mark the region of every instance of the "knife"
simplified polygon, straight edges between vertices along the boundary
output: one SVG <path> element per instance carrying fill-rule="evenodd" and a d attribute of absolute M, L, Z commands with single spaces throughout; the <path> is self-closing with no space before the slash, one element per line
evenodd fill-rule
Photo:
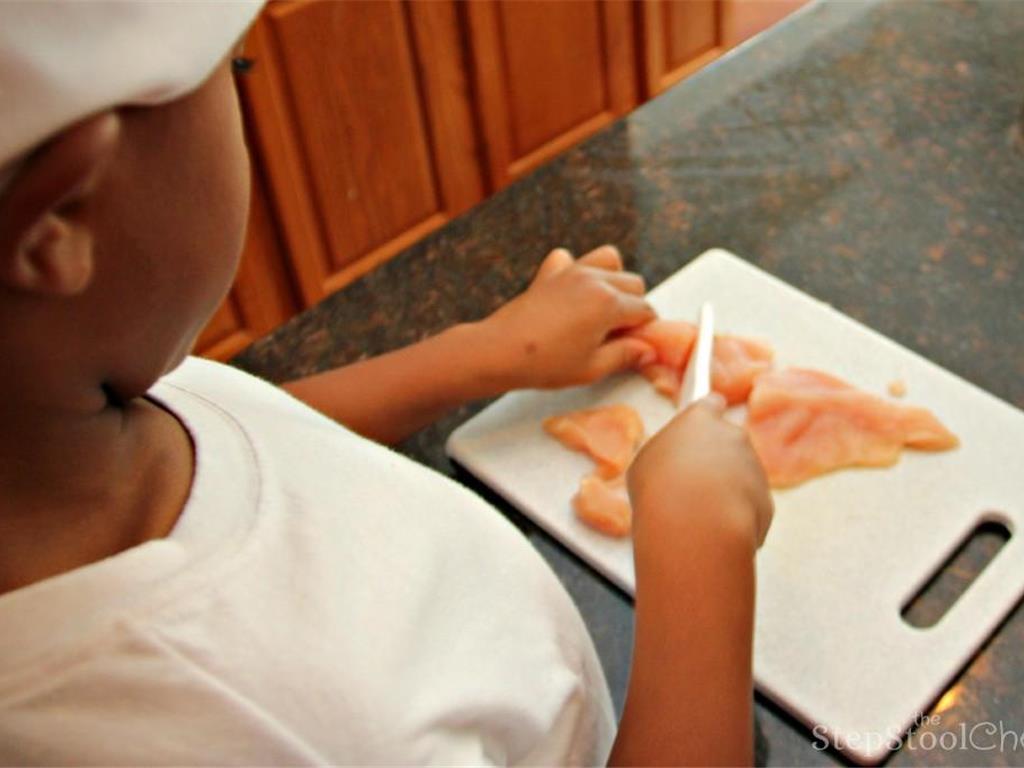
<path fill-rule="evenodd" d="M 714 340 L 714 310 L 711 302 L 703 302 L 699 315 L 697 336 L 684 375 L 680 392 L 680 407 L 684 408 L 711 393 L 711 371 Z"/>

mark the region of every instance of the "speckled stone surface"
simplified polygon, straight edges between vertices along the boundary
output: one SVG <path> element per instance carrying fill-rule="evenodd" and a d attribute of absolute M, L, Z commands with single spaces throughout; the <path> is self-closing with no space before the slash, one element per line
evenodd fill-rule
<path fill-rule="evenodd" d="M 580 252 L 607 241 L 620 245 L 630 266 L 655 285 L 709 247 L 723 246 L 1020 408 L 1024 406 L 1024 91 L 1024 2 L 825 3 L 811 6 L 422 241 L 359 282 L 311 309 L 240 355 L 234 364 L 278 382 L 402 346 L 459 321 L 481 318 L 523 288 L 540 258 L 555 244 Z M 1024 765 L 1024 610 L 1020 605 L 934 710 L 890 764 Z M 631 649 L 632 611 L 629 601 L 470 478 L 459 477 L 490 498 L 524 530 L 576 598 L 598 646 L 617 705 L 621 708 Z M 833 751 L 819 751 L 813 734 L 759 698 L 759 760 L 774 765 L 820 765 L 842 761 Z M 444 438 L 482 405 L 467 406 L 403 444 L 403 452 L 447 474 L 454 473 L 443 452 Z M 1007 446 L 1007 451 L 1024 456 L 1024 446 Z"/>

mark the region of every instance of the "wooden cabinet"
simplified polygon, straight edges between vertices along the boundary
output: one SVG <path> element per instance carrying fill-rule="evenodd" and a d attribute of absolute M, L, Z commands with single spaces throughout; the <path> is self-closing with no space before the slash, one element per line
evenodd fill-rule
<path fill-rule="evenodd" d="M 779 21 L 805 4 L 809 0 L 722 0 L 721 16 L 722 42 L 726 48 L 732 48 Z"/>
<path fill-rule="evenodd" d="M 650 99 L 706 65 L 731 48 L 778 21 L 804 4 L 807 0 L 641 0 L 641 38 L 644 96 Z"/>
<path fill-rule="evenodd" d="M 249 68 L 238 80 L 256 170 L 249 237 L 236 285 L 199 340 L 198 351 L 222 358 L 230 356 L 298 310 L 316 303 L 478 202 L 708 63 L 733 45 L 794 9 L 804 0 L 345 0 L 280 0 L 267 5 L 245 41 Z"/>
<path fill-rule="evenodd" d="M 402 3 L 396 0 L 350 2 L 281 2 L 269 4 L 250 35 L 247 53 L 255 63 L 246 78 L 246 94 L 256 123 L 254 130 L 303 303 L 310 304 L 351 281 L 481 199 L 483 192 L 454 3 Z"/>
<path fill-rule="evenodd" d="M 630 4 L 621 0 L 532 0 L 482 0 L 465 4 L 477 99 L 478 113 L 491 185 L 496 190 L 522 175 L 634 108 L 637 102 L 633 12 Z"/>
<path fill-rule="evenodd" d="M 722 2 L 718 0 L 644 0 L 642 7 L 643 71 L 644 91 L 647 98 L 655 96 L 718 57 L 724 50 L 722 43 Z"/>

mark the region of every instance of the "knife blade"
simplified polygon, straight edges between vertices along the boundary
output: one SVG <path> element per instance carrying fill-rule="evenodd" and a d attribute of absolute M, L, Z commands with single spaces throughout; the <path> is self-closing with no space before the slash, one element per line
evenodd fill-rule
<path fill-rule="evenodd" d="M 714 341 L 714 311 L 712 303 L 708 301 L 702 304 L 699 315 L 697 336 L 689 359 L 680 390 L 680 407 L 684 408 L 693 402 L 711 393 L 711 369 Z"/>

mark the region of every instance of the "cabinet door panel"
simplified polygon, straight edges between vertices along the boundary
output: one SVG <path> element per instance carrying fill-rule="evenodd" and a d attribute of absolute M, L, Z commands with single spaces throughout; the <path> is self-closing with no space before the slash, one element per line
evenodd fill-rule
<path fill-rule="evenodd" d="M 727 50 L 778 21 L 804 4 L 805 0 L 641 0 L 640 17 L 642 26 L 644 95 L 647 99 L 656 95 L 715 59 Z"/>
<path fill-rule="evenodd" d="M 581 2 L 511 2 L 504 0 L 498 4 L 512 132 L 512 149 L 519 158 L 604 110 L 607 102 L 605 78 L 594 75 L 603 71 L 601 13 L 596 4 Z M 571 38 L 566 37 L 566 30 L 574 30 Z"/>
<path fill-rule="evenodd" d="M 427 148 L 426 136 L 402 11 L 396 2 L 327 2 L 285 7 L 271 6 L 269 12 L 294 107 L 300 143 L 307 149 L 308 171 L 327 236 L 332 266 L 339 268 L 406 229 L 426 219 L 438 209 L 438 198 Z"/>
<path fill-rule="evenodd" d="M 721 0 L 643 0 L 641 11 L 644 45 L 644 78 L 646 97 L 653 97 L 719 56 L 725 50 L 722 46 Z"/>
<path fill-rule="evenodd" d="M 805 4 L 808 0 L 722 0 L 722 36 L 724 44 L 728 47 L 733 47 L 779 21 Z"/>
<path fill-rule="evenodd" d="M 247 94 L 258 120 L 268 127 L 258 132 L 274 194 L 275 208 L 289 246 L 303 298 L 308 305 L 360 275 L 481 198 L 482 191 L 473 156 L 475 148 L 466 138 L 471 122 L 454 6 L 448 1 L 416 9 L 395 0 L 353 0 L 349 2 L 280 2 L 269 5 L 250 36 L 254 66 L 248 77 Z"/>
<path fill-rule="evenodd" d="M 719 41 L 718 9 L 720 5 L 718 0 L 668 0 L 661 5 L 665 28 L 665 62 L 668 70 L 674 70 L 689 63 L 695 58 L 716 47 Z"/>
<path fill-rule="evenodd" d="M 466 4 L 480 120 L 492 185 L 498 189 L 631 109 L 636 103 L 633 20 L 629 4 L 618 0 L 564 2 L 560 0 L 480 0 Z"/>

